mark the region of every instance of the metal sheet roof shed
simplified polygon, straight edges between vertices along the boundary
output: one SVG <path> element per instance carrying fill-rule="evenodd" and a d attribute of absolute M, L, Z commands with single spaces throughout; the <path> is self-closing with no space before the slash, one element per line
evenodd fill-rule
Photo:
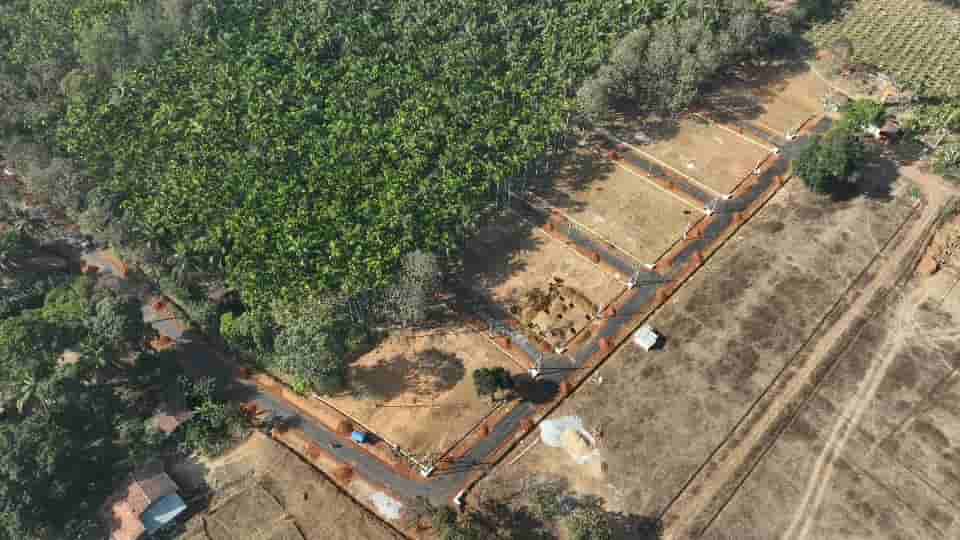
<path fill-rule="evenodd" d="M 633 338 L 633 342 L 638 346 L 648 351 L 654 348 L 660 340 L 660 336 L 649 324 L 645 324 L 634 333 Z"/>
<path fill-rule="evenodd" d="M 140 516 L 146 533 L 151 533 L 159 529 L 172 521 L 180 514 L 186 510 L 186 504 L 178 494 L 174 493 L 161 498 L 155 502 Z"/>

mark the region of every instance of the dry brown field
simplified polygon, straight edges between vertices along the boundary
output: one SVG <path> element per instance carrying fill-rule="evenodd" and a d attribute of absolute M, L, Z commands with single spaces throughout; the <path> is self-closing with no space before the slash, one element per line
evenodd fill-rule
<path fill-rule="evenodd" d="M 462 325 L 455 326 L 420 332 L 398 332 L 384 340 L 374 349 L 351 364 L 349 373 L 352 389 L 351 394 L 322 398 L 325 402 L 358 421 L 378 435 L 415 455 L 423 456 L 443 453 L 492 411 L 494 404 L 490 399 L 477 397 L 471 375 L 475 369 L 502 367 L 515 374 L 522 372 L 522 368 L 494 345 L 490 339 L 475 329 Z"/>

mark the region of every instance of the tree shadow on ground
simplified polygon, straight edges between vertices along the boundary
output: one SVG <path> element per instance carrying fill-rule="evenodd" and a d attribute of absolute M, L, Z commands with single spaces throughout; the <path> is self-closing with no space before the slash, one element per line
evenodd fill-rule
<path fill-rule="evenodd" d="M 537 196 L 546 200 L 554 207 L 569 212 L 578 212 L 587 208 L 587 203 L 577 199 L 577 194 L 584 192 L 607 180 L 616 168 L 603 150 L 611 150 L 600 137 L 594 134 L 588 134 L 577 146 L 566 151 L 552 160 L 550 172 L 529 179 L 527 187 Z M 603 190 L 602 186 L 597 188 Z"/>
<path fill-rule="evenodd" d="M 435 348 L 430 348 L 418 353 L 411 351 L 380 360 L 373 366 L 352 366 L 351 371 L 351 383 L 355 393 L 366 398 L 387 401 L 395 399 L 408 392 L 414 392 L 418 395 L 430 395 L 442 393 L 451 389 L 464 378 L 466 371 L 463 360 L 455 355 Z"/>
<path fill-rule="evenodd" d="M 506 282 L 514 275 L 524 271 L 528 265 L 522 255 L 537 249 L 548 240 L 534 230 L 535 225 L 512 212 L 508 212 L 499 217 L 476 235 L 465 250 L 463 260 L 463 269 L 459 280 L 467 287 L 482 294 L 486 297 L 491 297 L 494 289 Z"/>
<path fill-rule="evenodd" d="M 534 379 L 527 372 L 514 377 L 514 390 L 520 399 L 537 405 L 548 403 L 554 399 L 559 391 L 559 386 L 556 382 L 545 379 Z"/>
<path fill-rule="evenodd" d="M 844 202 L 860 197 L 876 201 L 887 202 L 892 200 L 894 188 L 899 177 L 898 164 L 891 159 L 881 156 L 877 151 L 872 151 L 861 171 L 859 179 L 854 182 L 841 182 L 835 190 L 830 193 L 831 200 L 835 202 Z"/>
<path fill-rule="evenodd" d="M 766 104 L 773 100 L 786 85 L 788 79 L 810 71 L 810 67 L 804 62 L 812 56 L 812 45 L 802 40 L 790 47 L 785 47 L 781 53 L 770 55 L 771 61 L 761 64 L 742 64 L 726 69 L 704 85 L 701 95 L 695 103 L 695 108 L 708 109 L 714 119 L 722 123 L 757 120 L 766 110 Z"/>

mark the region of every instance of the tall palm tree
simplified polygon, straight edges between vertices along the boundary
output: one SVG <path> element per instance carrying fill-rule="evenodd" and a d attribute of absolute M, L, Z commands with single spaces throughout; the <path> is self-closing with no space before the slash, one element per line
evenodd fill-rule
<path fill-rule="evenodd" d="M 667 6 L 666 17 L 672 21 L 676 21 L 684 19 L 689 16 L 689 7 L 688 0 L 671 0 Z"/>

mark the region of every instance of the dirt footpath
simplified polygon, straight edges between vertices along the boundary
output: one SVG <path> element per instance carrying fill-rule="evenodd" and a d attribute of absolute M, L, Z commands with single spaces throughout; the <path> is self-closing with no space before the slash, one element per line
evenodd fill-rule
<path fill-rule="evenodd" d="M 665 539 L 685 539 L 698 537 L 739 487 L 797 410 L 812 394 L 818 382 L 834 360 L 838 342 L 849 338 L 851 330 L 864 322 L 876 297 L 893 287 L 902 274 L 904 262 L 916 256 L 921 242 L 927 238 L 938 218 L 951 191 L 934 177 L 925 175 L 913 168 L 900 171 L 909 176 L 924 193 L 927 202 L 918 209 L 917 217 L 901 230 L 889 249 L 878 258 L 865 276 L 868 280 L 867 284 L 856 286 L 853 292 L 856 297 L 845 311 L 827 328 L 821 330 L 815 342 L 808 344 L 809 351 L 798 357 L 798 362 L 787 366 L 761 398 L 663 514 Z M 876 390 L 888 366 L 878 365 L 868 375 L 866 391 L 849 405 L 851 422 L 855 422 Z M 789 538 L 805 538 L 808 527 L 802 517 L 787 530 Z M 825 444 L 842 446 L 846 430 L 835 430 Z M 806 508 L 816 502 L 817 494 L 810 492 L 796 513 L 803 517 Z"/>

